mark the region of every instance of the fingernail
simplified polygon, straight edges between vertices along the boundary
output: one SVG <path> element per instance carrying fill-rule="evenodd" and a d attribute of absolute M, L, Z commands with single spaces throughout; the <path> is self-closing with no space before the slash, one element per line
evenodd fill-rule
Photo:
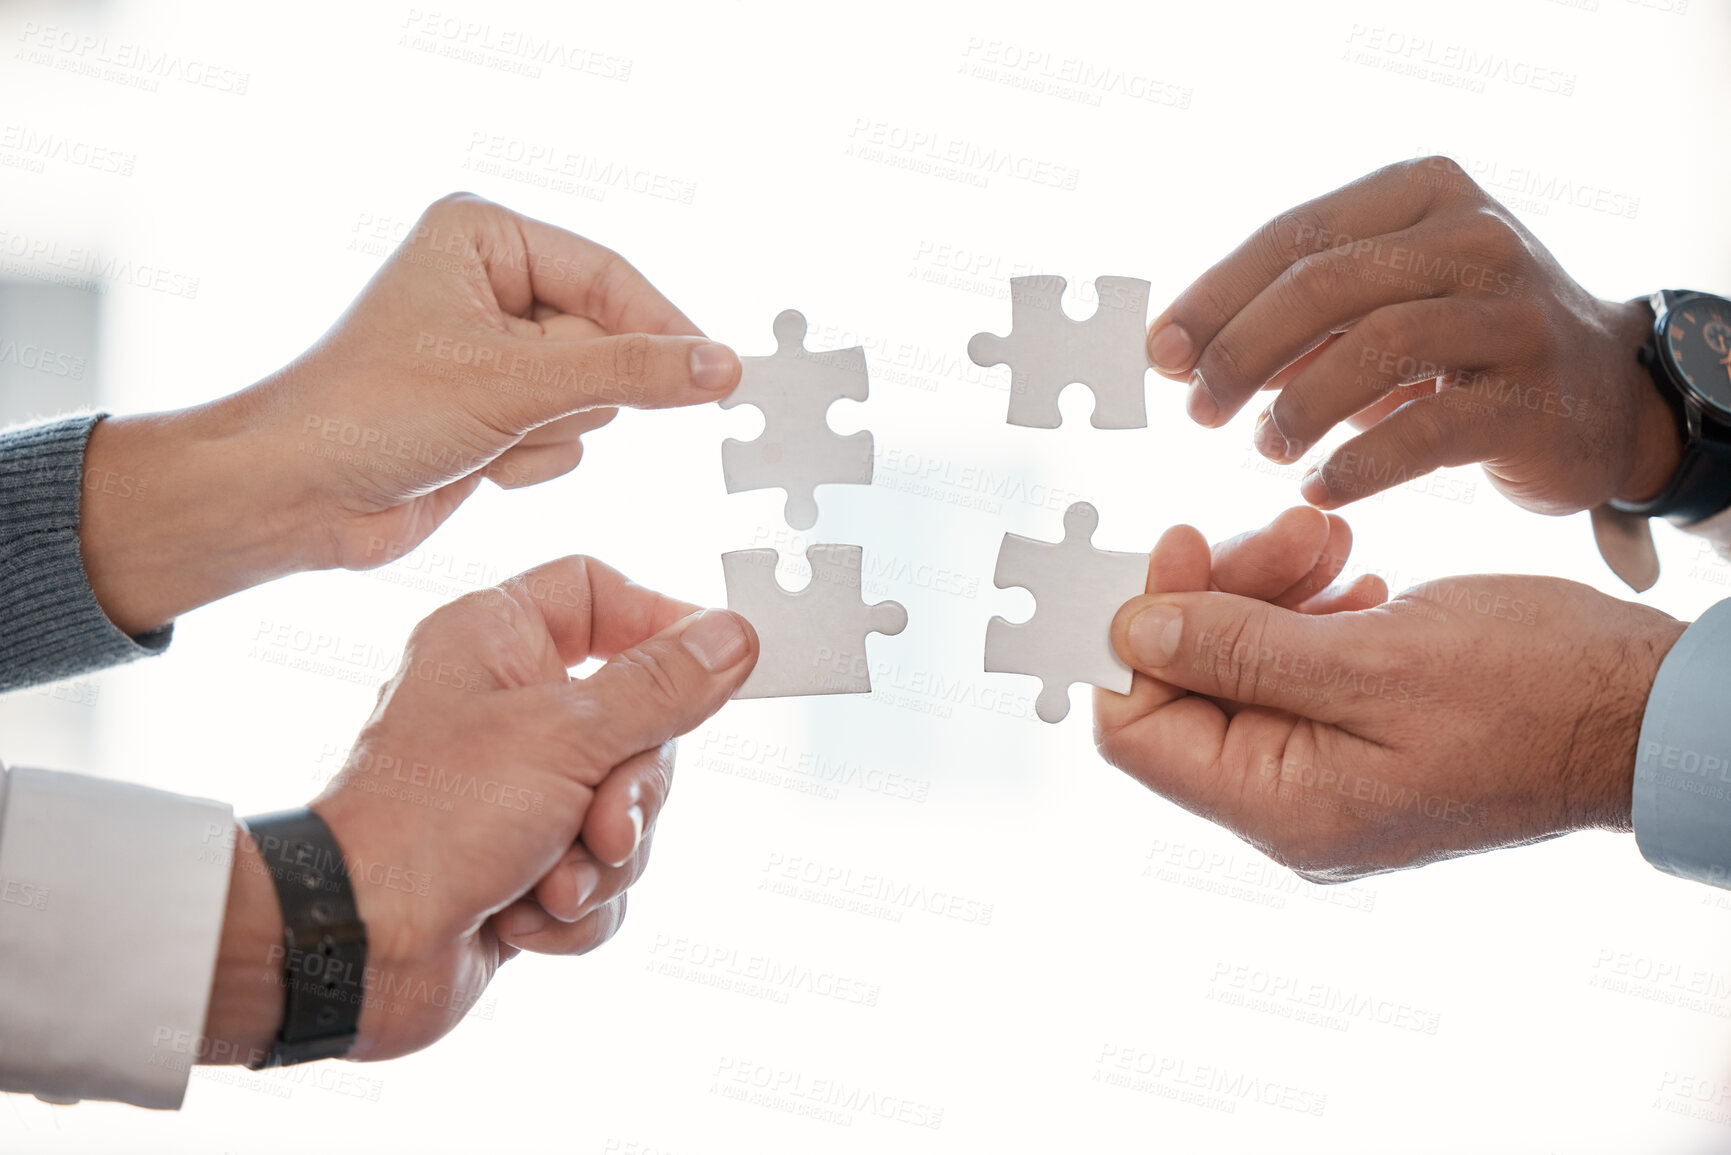
<path fill-rule="evenodd" d="M 730 668 L 744 656 L 747 648 L 747 640 L 743 628 L 732 614 L 722 610 L 702 610 L 680 636 L 683 645 L 706 671 L 713 673 Z"/>
<path fill-rule="evenodd" d="M 626 817 L 633 827 L 632 846 L 632 853 L 635 853 L 642 840 L 645 824 L 645 816 L 641 807 L 634 805 L 627 810 Z"/>
<path fill-rule="evenodd" d="M 1319 469 L 1313 467 L 1304 474 L 1300 482 L 1300 494 L 1306 502 L 1314 506 L 1320 506 L 1330 500 L 1330 494 Z"/>
<path fill-rule="evenodd" d="M 1181 372 L 1190 364 L 1195 353 L 1194 344 L 1186 329 L 1175 323 L 1168 323 L 1154 332 L 1148 346 L 1150 359 L 1156 368 L 1169 373 Z"/>
<path fill-rule="evenodd" d="M 1279 461 L 1284 458 L 1287 447 L 1285 439 L 1271 421 L 1271 410 L 1265 410 L 1258 418 L 1253 436 L 1253 443 L 1262 455 L 1272 460 Z"/>
<path fill-rule="evenodd" d="M 538 904 L 528 903 L 520 907 L 512 916 L 509 925 L 509 934 L 513 937 L 524 937 L 536 933 L 548 924 L 550 917 Z"/>
<path fill-rule="evenodd" d="M 576 905 L 581 909 L 596 891 L 601 881 L 601 871 L 595 863 L 587 860 L 581 860 L 573 864 L 571 870 L 576 896 Z"/>
<path fill-rule="evenodd" d="M 725 388 L 733 381 L 738 364 L 736 355 L 728 346 L 718 343 L 710 342 L 695 346 L 691 352 L 691 368 L 693 384 L 700 389 L 713 391 Z"/>
<path fill-rule="evenodd" d="M 1220 408 L 1202 374 L 1198 371 L 1192 375 L 1191 384 L 1187 399 L 1187 411 L 1194 421 L 1205 426 L 1212 426 L 1220 417 Z"/>
<path fill-rule="evenodd" d="M 1162 667 L 1168 664 L 1177 653 L 1182 633 L 1182 614 L 1178 608 L 1168 605 L 1155 605 L 1138 613 L 1130 622 L 1128 638 L 1131 652 L 1140 664 L 1146 667 Z"/>

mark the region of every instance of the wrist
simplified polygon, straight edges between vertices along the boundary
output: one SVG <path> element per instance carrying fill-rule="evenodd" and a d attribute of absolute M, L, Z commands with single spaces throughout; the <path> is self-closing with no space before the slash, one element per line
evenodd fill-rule
<path fill-rule="evenodd" d="M 315 565 L 301 494 L 272 468 L 242 394 L 177 412 L 106 418 L 93 428 L 85 456 L 79 532 L 85 570 L 98 603 L 117 628 L 133 636 L 160 628 L 185 612 L 238 591 Z"/>
<path fill-rule="evenodd" d="M 1590 768 L 1579 788 L 1568 793 L 1579 801 L 1570 829 L 1598 828 L 1632 832 L 1633 786 L 1639 739 L 1650 693 L 1662 662 L 1689 624 L 1647 607 L 1633 607 L 1645 621 L 1621 638 L 1599 673 L 1600 692 L 1594 696 L 1589 709 L 1577 722 L 1574 750 L 1594 756 L 1579 758 L 1580 765 Z"/>
<path fill-rule="evenodd" d="M 283 922 L 275 889 L 259 849 L 243 826 L 236 829 L 229 890 L 212 989 L 206 1015 L 204 1061 L 215 1063 L 248 1063 L 268 1052 L 283 1017 Z"/>
<path fill-rule="evenodd" d="M 1637 360 L 1637 351 L 1651 341 L 1652 311 L 1644 300 L 1625 304 L 1617 330 L 1617 347 L 1626 353 L 1623 369 L 1631 395 L 1633 443 L 1628 473 L 1611 497 L 1626 502 L 1644 502 L 1655 498 L 1666 488 L 1679 467 L 1684 446 L 1677 413 L 1653 369 Z"/>

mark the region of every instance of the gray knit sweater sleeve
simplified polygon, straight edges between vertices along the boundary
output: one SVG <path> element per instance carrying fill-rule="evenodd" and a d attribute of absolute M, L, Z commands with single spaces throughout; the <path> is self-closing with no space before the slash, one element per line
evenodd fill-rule
<path fill-rule="evenodd" d="M 85 449 L 91 430 L 103 414 L 91 414 L 0 432 L 0 692 L 63 678 L 161 652 L 169 643 L 173 625 L 136 638 L 128 637 L 108 620 L 93 594 L 83 566 L 78 533 Z"/>

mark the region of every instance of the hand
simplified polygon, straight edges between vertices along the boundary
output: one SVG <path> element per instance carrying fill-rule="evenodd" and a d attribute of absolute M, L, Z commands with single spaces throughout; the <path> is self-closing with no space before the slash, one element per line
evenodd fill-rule
<path fill-rule="evenodd" d="M 119 495 L 87 483 L 81 538 L 93 589 L 112 621 L 131 634 L 153 629 L 188 609 L 270 578 L 304 569 L 376 567 L 409 552 L 487 478 L 506 488 L 543 482 L 574 469 L 582 453 L 581 435 L 608 422 L 617 406 L 660 407 L 704 403 L 724 396 L 739 382 L 740 362 L 728 347 L 711 342 L 616 252 L 465 193 L 434 203 L 333 328 L 296 361 L 239 394 L 177 413 L 105 420 L 93 431 L 86 474 L 134 479 Z"/>
<path fill-rule="evenodd" d="M 1638 501 L 1657 495 L 1675 470 L 1681 450 L 1675 419 L 1636 357 L 1653 321 L 1647 305 L 1598 300 L 1579 286 L 1519 221 L 1448 158 L 1436 157 L 1397 163 L 1276 217 L 1183 292 L 1150 326 L 1149 357 L 1162 374 L 1190 378 L 1189 413 L 1211 428 L 1227 421 L 1260 389 L 1279 390 L 1255 428 L 1256 447 L 1275 462 L 1294 463 L 1340 421 L 1364 430 L 1322 458 L 1300 481 L 1304 500 L 1332 509 L 1442 467 L 1481 462 L 1492 483 L 1518 505 L 1557 515 L 1599 506 L 1611 497 Z"/>
<path fill-rule="evenodd" d="M 369 939 L 368 986 L 351 1059 L 386 1059 L 422 1048 L 449 1031 L 478 998 L 499 966 L 521 950 L 579 955 L 610 938 L 624 917 L 626 888 L 640 875 L 673 768 L 674 739 L 717 711 L 756 662 L 756 637 L 742 619 L 724 610 L 703 611 L 636 586 L 598 562 L 573 556 L 444 606 L 417 627 L 343 769 L 313 804 L 342 847 Z M 231 1060 L 267 1046 L 282 1012 L 281 918 L 273 887 L 254 846 L 239 842 L 207 1026 L 208 1053 Z M 573 681 L 566 670 L 592 656 L 608 659 L 591 677 Z"/>
<path fill-rule="evenodd" d="M 1331 551 L 1272 549 L 1279 522 L 1268 531 L 1209 552 L 1196 531 L 1179 526 L 1162 537 L 1151 557 L 1148 594 L 1126 603 L 1113 622 L 1113 647 L 1139 671 L 1129 695 L 1096 694 L 1096 742 L 1106 760 L 1179 805 L 1225 826 L 1306 878 L 1336 882 L 1593 827 L 1628 831 L 1637 737 L 1653 678 L 1685 623 L 1561 579 L 1489 575 L 1427 582 L 1377 606 L 1381 591 L 1366 581 L 1295 610 L 1269 601 L 1267 592 L 1314 570 L 1340 567 Z M 1266 560 L 1246 578 L 1251 553 Z"/>

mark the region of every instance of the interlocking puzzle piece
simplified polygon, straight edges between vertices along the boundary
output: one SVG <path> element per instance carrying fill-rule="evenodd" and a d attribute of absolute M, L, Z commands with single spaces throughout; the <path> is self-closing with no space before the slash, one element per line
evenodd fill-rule
<path fill-rule="evenodd" d="M 873 439 L 869 430 L 842 437 L 831 430 L 825 417 L 830 406 L 839 399 L 866 400 L 869 388 L 864 350 L 859 347 L 814 352 L 803 348 L 808 324 L 800 312 L 789 309 L 776 316 L 773 327 L 778 346 L 775 354 L 764 357 L 742 357 L 742 382 L 719 406 L 754 405 L 762 411 L 766 425 L 760 437 L 750 442 L 729 438 L 721 446 L 727 493 L 776 487 L 786 490 L 785 518 L 793 529 L 809 529 L 817 520 L 814 488 L 821 484 L 871 484 L 873 473 Z"/>
<path fill-rule="evenodd" d="M 985 671 L 1030 674 L 1041 679 L 1043 688 L 1036 701 L 1036 714 L 1049 724 L 1061 721 L 1069 711 L 1069 685 L 1081 681 L 1124 694 L 1131 689 L 1133 671 L 1118 658 L 1108 638 L 1112 620 L 1123 603 L 1145 592 L 1148 563 L 1146 554 L 1101 551 L 1090 544 L 1099 519 L 1095 506 L 1077 501 L 1064 513 L 1064 538 L 1057 544 L 1005 533 L 993 579 L 997 587 L 1023 586 L 1035 595 L 1036 609 L 1028 621 L 1018 624 L 996 615 L 986 627 Z"/>
<path fill-rule="evenodd" d="M 779 553 L 774 549 L 741 550 L 722 554 L 728 608 L 743 615 L 757 632 L 761 646 L 757 665 L 733 697 L 748 698 L 871 692 L 865 641 L 867 633 L 899 634 L 908 623 L 905 608 L 892 600 L 866 606 L 861 595 L 862 547 L 852 545 L 817 544 L 805 550 L 812 577 L 807 587 L 790 593 L 774 577 Z"/>
<path fill-rule="evenodd" d="M 1067 281 L 1058 275 L 1011 278 L 1012 332 L 1007 338 L 988 333 L 977 333 L 968 344 L 969 359 L 983 368 L 1009 362 L 1012 376 L 1007 423 L 1034 428 L 1059 428 L 1061 421 L 1058 397 L 1070 383 L 1083 383 L 1093 392 L 1095 404 L 1090 423 L 1097 429 L 1146 428 L 1145 373 L 1152 366 L 1147 354 L 1145 320 L 1151 284 L 1141 279 L 1107 276 L 1096 279 L 1098 309 L 1087 321 L 1073 321 L 1063 312 L 1061 300 Z"/>

